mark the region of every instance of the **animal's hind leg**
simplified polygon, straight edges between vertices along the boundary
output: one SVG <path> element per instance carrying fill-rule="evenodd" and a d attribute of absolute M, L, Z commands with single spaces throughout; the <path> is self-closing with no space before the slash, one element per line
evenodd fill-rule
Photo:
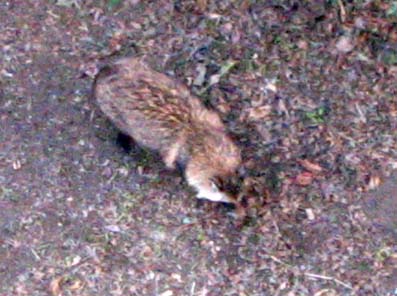
<path fill-rule="evenodd" d="M 132 149 L 134 142 L 132 138 L 128 135 L 122 132 L 118 132 L 116 141 L 119 146 L 123 148 L 123 149 L 126 153 L 130 153 Z"/>
<path fill-rule="evenodd" d="M 180 141 L 177 141 L 171 145 L 165 152 L 161 153 L 163 158 L 163 160 L 167 168 L 171 169 L 175 169 L 177 164 L 178 154 L 180 153 L 181 143 Z"/>

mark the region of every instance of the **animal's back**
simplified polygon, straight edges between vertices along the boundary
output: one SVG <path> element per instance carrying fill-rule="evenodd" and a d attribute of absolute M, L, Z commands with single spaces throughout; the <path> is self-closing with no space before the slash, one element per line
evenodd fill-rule
<path fill-rule="evenodd" d="M 208 134 L 212 128 L 224 132 L 224 127 L 219 117 L 216 113 L 205 108 L 197 97 L 191 95 L 190 91 L 183 85 L 163 74 L 151 69 L 139 58 L 124 58 L 105 69 L 105 73 L 98 75 L 94 91 L 99 105 L 102 110 L 122 131 L 131 136 L 137 141 L 145 146 L 157 150 L 167 149 L 171 145 L 182 138 L 190 138 L 194 134 Z"/>
<path fill-rule="evenodd" d="M 108 115 L 113 122 L 124 132 L 130 135 L 136 140 L 144 145 L 157 150 L 176 134 L 187 127 L 191 119 L 192 102 L 188 100 L 189 93 L 185 87 L 176 83 L 165 75 L 149 69 L 140 59 L 134 58 L 127 58 L 121 60 L 110 66 L 107 75 L 97 80 L 95 92 L 98 103 L 103 112 Z"/>

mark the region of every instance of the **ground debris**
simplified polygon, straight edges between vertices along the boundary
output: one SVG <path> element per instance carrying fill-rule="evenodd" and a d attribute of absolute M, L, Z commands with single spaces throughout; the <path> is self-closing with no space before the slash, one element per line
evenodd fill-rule
<path fill-rule="evenodd" d="M 0 1 L 0 38 L 2 61 L 0 68 L 0 295 L 9 295 L 275 295 L 394 295 L 396 290 L 396 218 L 397 121 L 396 86 L 397 60 L 395 20 L 397 13 L 396 1 L 231 1 L 227 0 L 137 1 L 28 0 L 18 2 Z M 92 83 L 97 71 L 118 57 L 131 55 L 144 56 L 155 69 L 188 85 L 206 105 L 219 111 L 223 121 L 242 148 L 247 171 L 246 190 L 241 202 L 245 218 L 237 224 L 233 207 L 197 201 L 179 173 L 165 169 L 156 155 L 134 148 L 127 152 L 116 145 L 117 133 L 92 102 Z"/>

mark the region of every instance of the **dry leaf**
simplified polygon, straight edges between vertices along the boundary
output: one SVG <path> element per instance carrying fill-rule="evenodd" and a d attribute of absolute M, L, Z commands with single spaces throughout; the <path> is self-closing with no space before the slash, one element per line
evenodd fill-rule
<path fill-rule="evenodd" d="M 230 60 L 223 64 L 218 74 L 215 74 L 210 77 L 209 85 L 211 86 L 219 82 L 220 78 L 221 78 L 229 72 L 237 63 L 236 61 Z"/>
<path fill-rule="evenodd" d="M 12 165 L 14 170 L 18 170 L 21 169 L 21 162 L 19 160 L 15 160 Z"/>
<path fill-rule="evenodd" d="M 353 50 L 354 49 L 354 45 L 352 41 L 351 37 L 347 36 L 341 36 L 337 42 L 336 44 L 336 48 L 339 52 L 343 53 L 347 53 Z"/>
<path fill-rule="evenodd" d="M 276 78 L 275 80 L 275 78 L 273 79 L 267 80 L 265 85 L 264 88 L 265 90 L 269 90 L 275 93 L 277 92 Z"/>
<path fill-rule="evenodd" d="M 180 283 L 182 283 L 182 279 L 181 275 L 174 273 L 172 273 L 171 276 L 171 278 L 175 280 Z"/>
<path fill-rule="evenodd" d="M 313 180 L 313 174 L 309 172 L 304 172 L 300 174 L 296 177 L 296 182 L 297 184 L 302 186 L 306 186 L 311 184 Z"/>
<path fill-rule="evenodd" d="M 58 277 L 54 279 L 53 279 L 50 284 L 49 288 L 52 295 L 57 296 L 60 294 L 61 283 L 62 281 L 62 277 Z"/>
<path fill-rule="evenodd" d="M 312 220 L 311 221 L 315 219 L 315 216 L 313 210 L 314 209 L 308 208 L 306 209 L 305 210 L 308 220 Z"/>
<path fill-rule="evenodd" d="M 205 11 L 207 7 L 207 0 L 197 0 L 196 2 L 198 7 L 200 10 L 201 11 Z"/>
<path fill-rule="evenodd" d="M 267 105 L 258 107 L 251 108 L 249 109 L 248 118 L 250 120 L 254 121 L 263 120 L 269 117 L 269 116 L 271 112 L 271 106 Z"/>
<path fill-rule="evenodd" d="M 299 160 L 298 163 L 307 170 L 313 173 L 318 173 L 322 172 L 322 168 L 321 166 L 306 159 L 302 160 Z"/>
<path fill-rule="evenodd" d="M 79 0 L 57 0 L 55 4 L 59 6 L 69 7 L 76 6 L 79 10 L 80 8 Z"/>
<path fill-rule="evenodd" d="M 323 289 L 319 291 L 314 294 L 314 296 L 334 296 L 338 295 L 335 290 L 331 289 Z"/>
<path fill-rule="evenodd" d="M 369 181 L 368 184 L 368 189 L 371 190 L 377 188 L 381 184 L 381 180 L 380 177 L 375 175 L 376 176 L 371 176 Z"/>
<path fill-rule="evenodd" d="M 206 70 L 206 66 L 204 64 L 200 63 L 199 65 L 198 63 L 197 69 L 196 67 L 198 73 L 197 77 L 194 79 L 193 84 L 193 85 L 198 86 L 202 86 L 205 80 Z"/>
<path fill-rule="evenodd" d="M 168 290 L 160 294 L 160 296 L 173 296 L 174 295 L 172 290 Z"/>
<path fill-rule="evenodd" d="M 105 228 L 107 231 L 116 233 L 121 232 L 121 230 L 119 226 L 117 225 L 108 225 L 106 226 L 105 227 Z"/>
<path fill-rule="evenodd" d="M 154 253 L 153 254 L 153 250 L 149 247 L 151 246 L 145 246 L 140 253 L 141 256 L 147 258 L 152 257 Z"/>
<path fill-rule="evenodd" d="M 84 284 L 81 280 L 77 279 L 68 287 L 68 290 L 72 291 L 76 291 L 81 289 L 84 285 Z"/>

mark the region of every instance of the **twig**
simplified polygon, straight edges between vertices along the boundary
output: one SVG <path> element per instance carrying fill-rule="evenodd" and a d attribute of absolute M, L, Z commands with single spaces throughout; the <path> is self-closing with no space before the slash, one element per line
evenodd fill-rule
<path fill-rule="evenodd" d="M 335 282 L 335 283 L 340 285 L 346 288 L 351 290 L 353 289 L 352 286 L 334 277 L 321 275 L 312 273 L 305 272 L 307 273 L 303 273 L 304 276 L 312 278 L 321 279 Z M 299 272 L 299 268 L 296 267 L 283 261 L 272 255 L 268 254 L 267 253 L 268 258 L 280 264 L 285 266 L 289 269 Z"/>
<path fill-rule="evenodd" d="M 346 288 L 351 289 L 353 289 L 350 285 L 345 283 L 340 280 L 337 279 L 333 277 L 320 275 L 311 273 L 304 273 L 304 275 L 308 277 L 321 279 L 325 280 L 334 281 L 334 282 L 343 286 Z"/>
<path fill-rule="evenodd" d="M 155 287 L 154 291 L 155 289 L 154 294 L 155 296 L 159 296 L 158 281 L 158 276 L 157 273 L 154 277 L 154 283 Z"/>
<path fill-rule="evenodd" d="M 291 267 L 293 266 L 283 261 L 272 255 L 270 255 L 269 258 L 278 263 L 289 267 Z"/>
<path fill-rule="evenodd" d="M 193 282 L 190 290 L 190 296 L 193 296 L 195 292 L 195 288 L 196 284 L 197 283 Z"/>
<path fill-rule="evenodd" d="M 198 92 L 200 95 L 204 93 L 212 86 L 218 83 L 220 79 L 228 73 L 237 63 L 237 61 L 232 60 L 228 60 L 224 65 L 223 64 L 218 74 L 212 75 L 208 84 L 206 87 L 204 87 Z"/>
<path fill-rule="evenodd" d="M 344 23 L 346 19 L 346 11 L 344 6 L 342 0 L 338 0 L 338 4 L 340 8 L 340 12 L 341 22 Z"/>
<path fill-rule="evenodd" d="M 294 268 L 294 266 L 290 265 L 292 264 L 287 263 L 276 257 L 272 255 L 266 254 L 266 257 L 274 261 L 275 262 L 280 264 L 283 265 L 287 266 L 289 268 Z"/>

